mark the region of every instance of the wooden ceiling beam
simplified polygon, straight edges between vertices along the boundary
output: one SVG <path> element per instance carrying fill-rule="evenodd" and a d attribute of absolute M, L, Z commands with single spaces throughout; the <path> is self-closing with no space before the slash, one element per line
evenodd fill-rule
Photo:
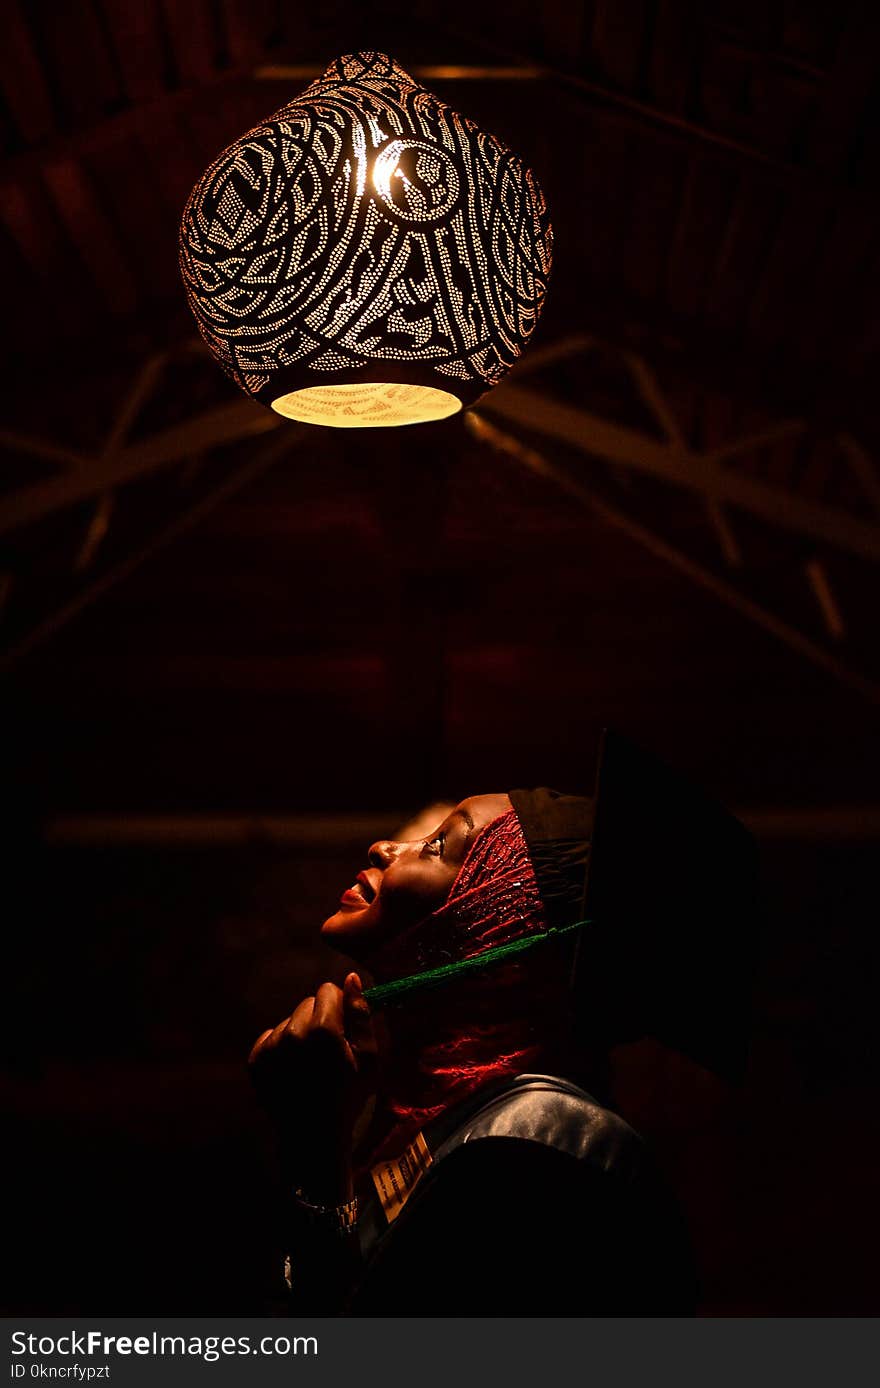
<path fill-rule="evenodd" d="M 86 848 L 114 845 L 217 847 L 281 844 L 305 849 L 349 846 L 357 848 L 390 834 L 406 817 L 406 812 L 391 809 L 369 814 L 330 814 L 318 811 L 284 815 L 272 812 L 167 814 L 121 813 L 115 814 L 73 813 L 50 816 L 44 826 L 44 837 L 48 844 Z M 880 838 L 880 804 L 858 804 L 808 807 L 801 805 L 759 805 L 736 808 L 736 816 L 760 838 L 869 841 Z"/>
<path fill-rule="evenodd" d="M 100 120 L 122 106 L 125 96 L 121 75 L 112 50 L 104 23 L 95 0 L 78 0 L 74 3 L 61 3 L 57 0 L 41 3 L 25 0 L 41 60 L 58 112 L 58 124 L 65 127 Z"/>
<path fill-rule="evenodd" d="M 532 448 L 486 421 L 481 415 L 471 410 L 465 417 L 470 431 L 497 451 L 507 455 L 536 475 L 543 478 L 580 503 L 607 524 L 617 530 L 771 637 L 874 705 L 880 705 L 880 684 L 847 665 L 837 656 L 770 611 L 651 529 L 603 499 L 594 489 Z"/>
<path fill-rule="evenodd" d="M 149 102 L 165 89 L 167 74 L 159 27 L 156 22 L 152 6 L 145 3 L 132 4 L 130 0 L 103 0 L 102 6 L 127 96 L 132 103 Z"/>
<path fill-rule="evenodd" d="M 46 162 L 43 172 L 46 185 L 52 198 L 58 215 L 113 315 L 122 315 L 132 312 L 137 302 L 137 289 L 128 265 L 127 257 L 81 166 L 73 159 Z"/>
<path fill-rule="evenodd" d="M 0 447 L 12 453 L 33 456 L 63 467 L 81 468 L 90 464 L 91 460 L 89 456 L 41 438 L 23 434 L 13 430 L 1 430 L 0 435 Z"/>
<path fill-rule="evenodd" d="M 304 428 L 291 431 L 287 430 L 254 454 L 236 472 L 227 477 L 197 502 L 178 513 L 156 534 L 39 623 L 0 657 L 0 669 L 9 670 L 121 582 L 128 578 L 150 559 L 199 523 L 217 506 L 229 500 L 253 481 L 272 469 L 280 460 L 301 444 L 304 437 Z M 81 571 L 90 561 L 92 545 L 97 546 L 103 537 L 102 524 L 108 524 L 112 501 L 109 497 L 96 513 L 98 528 L 86 536 L 86 543 L 79 553 L 77 568 Z"/>
<path fill-rule="evenodd" d="M 880 49 L 880 13 L 875 5 L 858 4 L 850 7 L 850 13 L 842 16 L 844 25 L 832 70 L 824 84 L 815 117 L 809 130 L 807 147 L 810 158 L 824 169 L 846 165 L 861 131 L 877 81 L 877 56 Z"/>
<path fill-rule="evenodd" d="M 0 520 L 0 534 L 34 522 L 58 510 L 215 447 L 271 431 L 282 423 L 280 417 L 256 404 L 242 400 L 207 412 L 93 461 L 88 465 L 24 489 L 5 498 Z"/>
<path fill-rule="evenodd" d="M 774 171 L 786 179 L 806 179 L 819 188 L 877 207 L 876 188 L 867 180 L 863 188 L 836 174 L 835 167 L 822 160 L 811 166 L 777 156 L 683 115 L 552 64 L 536 63 L 531 56 L 478 40 L 490 60 L 463 64 L 412 64 L 412 74 L 428 82 L 463 81 L 543 82 L 549 90 L 556 88 L 591 101 L 599 114 L 604 107 L 616 120 L 625 117 L 658 135 L 683 137 L 728 153 L 735 161 Z M 6 161 L 9 174 L 22 164 L 29 168 L 46 157 L 81 157 L 142 129 L 152 110 L 161 106 L 180 110 L 210 100 L 215 87 L 217 101 L 223 100 L 222 88 L 249 82 L 307 83 L 323 73 L 324 64 L 314 62 L 253 64 L 237 61 L 220 71 L 216 66 L 217 38 L 204 5 L 182 6 L 165 3 L 183 84 L 176 89 L 156 91 L 147 104 L 130 106 L 73 131 L 56 131 L 50 147 L 26 150 Z M 239 36 L 231 46 L 242 52 L 251 47 Z M 475 38 L 453 33 L 449 35 L 472 47 Z"/>
<path fill-rule="evenodd" d="M 258 843 L 296 845 L 306 848 L 357 847 L 388 836 L 407 817 L 404 811 L 391 810 L 372 814 L 330 814 L 323 812 L 283 815 L 275 813 L 231 814 L 68 814 L 55 816 L 47 821 L 44 832 L 47 843 L 87 847 L 108 844 L 142 844 L 217 847 Z"/>
<path fill-rule="evenodd" d="M 0 187 L 0 217 L 14 241 L 24 261 L 33 272 L 35 279 L 51 286 L 57 295 L 58 282 L 69 270 L 70 261 L 75 259 L 69 247 L 69 241 L 57 223 L 53 205 L 40 178 L 7 180 Z"/>
<path fill-rule="evenodd" d="M 184 83 L 200 83 L 210 78 L 217 69 L 218 39 L 212 21 L 211 10 L 207 0 L 188 0 L 184 5 L 177 0 L 161 0 L 163 14 L 172 45 L 178 74 Z"/>
<path fill-rule="evenodd" d="M 658 135 L 691 140 L 696 146 L 711 147 L 720 154 L 728 156 L 735 167 L 751 166 L 757 170 L 764 169 L 778 176 L 780 182 L 807 180 L 819 189 L 861 196 L 876 207 L 877 201 L 876 189 L 866 180 L 864 187 L 855 183 L 848 175 L 840 176 L 835 169 L 821 163 L 800 163 L 789 157 L 772 153 L 702 121 L 665 109 L 654 102 L 556 64 L 548 64 L 539 71 L 548 91 L 566 92 L 598 109 L 605 108 L 619 119 L 627 118 L 644 129 L 653 129 Z M 531 61 L 529 56 L 500 42 L 465 34 L 460 30 L 441 25 L 437 31 L 462 42 L 478 43 L 481 50 L 500 63 L 526 67 Z"/>
<path fill-rule="evenodd" d="M 551 437 L 586 454 L 624 468 L 641 471 L 705 497 L 743 509 L 776 526 L 815 538 L 873 561 L 880 559 L 880 526 L 866 523 L 849 514 L 804 500 L 794 493 L 758 482 L 736 470 L 712 465 L 715 460 L 668 443 L 659 443 L 651 437 L 526 387 L 502 385 L 481 401 L 481 411 L 498 416 L 530 432 Z"/>
<path fill-rule="evenodd" d="M 42 66 L 35 50 L 20 0 L 6 0 L 3 9 L 3 40 L 0 46 L 0 88 L 11 116 L 18 130 L 27 142 L 35 144 L 48 138 L 56 130 L 56 120 L 51 97 Z"/>

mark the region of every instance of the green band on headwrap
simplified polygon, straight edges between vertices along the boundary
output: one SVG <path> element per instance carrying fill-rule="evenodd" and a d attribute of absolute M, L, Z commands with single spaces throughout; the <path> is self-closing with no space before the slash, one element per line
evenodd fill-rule
<path fill-rule="evenodd" d="M 439 986 L 467 972 L 485 968 L 495 963 L 526 951 L 548 940 L 562 936 L 591 923 L 587 918 L 562 927 L 553 928 L 492 948 L 477 956 L 372 986 L 364 991 L 364 998 L 374 1007 L 401 1000 L 415 992 Z"/>

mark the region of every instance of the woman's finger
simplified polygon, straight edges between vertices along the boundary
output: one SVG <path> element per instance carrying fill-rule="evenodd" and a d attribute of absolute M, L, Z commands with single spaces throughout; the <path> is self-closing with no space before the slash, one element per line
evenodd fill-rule
<path fill-rule="evenodd" d="M 272 1034 L 272 1029 L 268 1029 L 260 1034 L 253 1046 L 248 1057 L 248 1064 L 253 1065 L 258 1056 L 261 1052 L 264 1044 Z"/>
<path fill-rule="evenodd" d="M 347 975 L 343 987 L 343 1013 L 345 1033 L 352 1047 L 359 1051 L 374 1049 L 374 1037 L 369 1006 L 364 996 L 360 976 L 353 971 Z"/>
<path fill-rule="evenodd" d="M 310 1031 L 319 1030 L 329 1032 L 340 1037 L 344 1036 L 343 1005 L 343 991 L 335 984 L 328 982 L 319 988 L 315 996 L 314 1012 L 309 1027 Z"/>
<path fill-rule="evenodd" d="M 308 996 L 299 1004 L 285 1024 L 285 1031 L 288 1036 L 300 1040 L 306 1035 L 312 1019 L 316 998 L 312 996 Z"/>

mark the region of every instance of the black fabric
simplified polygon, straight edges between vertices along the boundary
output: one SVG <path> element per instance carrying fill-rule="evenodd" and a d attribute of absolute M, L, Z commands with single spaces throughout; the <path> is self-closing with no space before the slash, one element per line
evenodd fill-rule
<path fill-rule="evenodd" d="M 758 936 L 757 861 L 754 843 L 742 824 L 707 795 L 616 731 L 604 732 L 593 800 L 543 788 L 509 792 L 522 826 L 550 924 L 558 927 L 587 917 L 591 923 L 577 937 L 573 975 L 573 1009 L 583 1041 L 594 1047 L 651 1035 L 729 1080 L 741 1080 L 746 1062 L 750 1015 L 750 990 Z"/>
<path fill-rule="evenodd" d="M 544 787 L 533 789 L 515 789 L 508 793 L 523 830 L 549 924 L 559 927 L 578 919 L 583 897 L 593 819 L 593 801 L 584 797 L 569 795 Z"/>
<path fill-rule="evenodd" d="M 580 936 L 574 978 L 575 1012 L 590 1035 L 616 1041 L 650 1035 L 731 1081 L 741 1080 L 746 1063 L 751 1011 L 750 997 L 759 928 L 756 848 L 740 821 L 695 786 L 617 732 L 604 733 L 595 794 L 596 808 L 583 914 L 593 922 Z"/>
<path fill-rule="evenodd" d="M 363 1223 L 377 1231 L 373 1243 L 366 1239 L 364 1273 L 346 1308 L 351 1315 L 503 1316 L 692 1315 L 696 1301 L 696 1285 L 686 1232 L 678 1211 L 640 1139 L 620 1118 L 597 1105 L 587 1093 L 556 1077 L 526 1075 L 500 1087 L 477 1109 L 472 1101 L 443 1119 L 443 1131 L 425 1130 L 436 1161 L 390 1227 L 369 1199 Z"/>

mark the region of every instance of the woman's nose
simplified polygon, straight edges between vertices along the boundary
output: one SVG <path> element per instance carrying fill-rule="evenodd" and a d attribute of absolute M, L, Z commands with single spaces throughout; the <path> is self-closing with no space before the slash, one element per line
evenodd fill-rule
<path fill-rule="evenodd" d="M 400 852 L 400 845 L 393 841 L 382 840 L 372 844 L 368 853 L 368 860 L 371 866 L 382 868 L 383 870 L 391 864 Z"/>

